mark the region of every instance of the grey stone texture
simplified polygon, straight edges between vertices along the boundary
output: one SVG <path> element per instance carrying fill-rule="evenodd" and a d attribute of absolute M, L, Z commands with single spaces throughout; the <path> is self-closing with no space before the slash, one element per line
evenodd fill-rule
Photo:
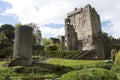
<path fill-rule="evenodd" d="M 31 27 L 27 26 L 20 26 L 16 28 L 15 35 L 14 51 L 13 56 L 13 62 L 12 60 L 11 65 L 28 66 L 32 64 L 32 48 L 33 34 L 33 29 Z"/>
<path fill-rule="evenodd" d="M 92 8 L 89 4 L 87 5 L 83 8 L 82 8 L 77 9 L 76 7 L 74 11 L 67 14 L 67 18 L 65 20 L 65 41 L 66 41 L 65 43 L 67 50 L 91 50 L 93 49 L 97 51 L 98 60 L 99 59 L 104 59 L 104 49 L 102 40 L 101 35 L 102 33 L 101 28 L 100 17 L 99 15 L 94 8 Z"/>
<path fill-rule="evenodd" d="M 53 44 L 55 44 L 64 43 L 65 41 L 65 37 L 61 35 L 59 35 L 58 38 L 52 38 L 51 36 L 50 41 L 51 46 Z"/>
<path fill-rule="evenodd" d="M 60 43 L 59 39 L 57 38 L 50 38 L 50 44 L 53 45 L 51 44 L 56 44 Z"/>

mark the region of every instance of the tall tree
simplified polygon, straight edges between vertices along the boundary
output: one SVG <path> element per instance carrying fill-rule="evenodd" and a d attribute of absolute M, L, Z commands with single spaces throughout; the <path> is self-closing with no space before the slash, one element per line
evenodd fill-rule
<path fill-rule="evenodd" d="M 8 39 L 9 41 L 13 43 L 14 38 L 15 30 L 14 26 L 13 26 L 9 24 L 3 24 L 5 25 L 1 25 L 0 29 L 0 33 L 5 34 L 5 35 Z"/>

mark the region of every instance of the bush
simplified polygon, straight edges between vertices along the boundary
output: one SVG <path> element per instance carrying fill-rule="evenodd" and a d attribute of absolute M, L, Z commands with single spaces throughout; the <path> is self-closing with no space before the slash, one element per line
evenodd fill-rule
<path fill-rule="evenodd" d="M 11 57 L 13 53 L 13 46 L 9 46 L 0 50 L 0 58 L 2 58 Z"/>
<path fill-rule="evenodd" d="M 45 51 L 57 51 L 57 46 L 55 45 L 46 45 L 45 47 Z"/>
<path fill-rule="evenodd" d="M 103 62 L 105 63 L 98 63 L 96 66 L 96 67 L 101 68 L 107 69 L 110 70 L 113 65 L 113 61 L 107 60 L 105 61 Z"/>
<path fill-rule="evenodd" d="M 57 51 L 57 46 L 55 45 L 46 45 L 44 50 L 45 50 L 46 55 L 50 55 L 53 54 L 53 51 Z"/>
<path fill-rule="evenodd" d="M 59 58 L 63 58 L 68 59 L 81 52 L 79 51 L 55 51 L 53 52 L 54 54 L 50 56 L 52 57 Z"/>
<path fill-rule="evenodd" d="M 38 46 L 33 46 L 33 56 L 39 56 L 37 55 L 44 56 L 45 56 L 44 47 L 45 46 L 41 46 L 37 45 Z"/>
<path fill-rule="evenodd" d="M 110 69 L 113 71 L 117 73 L 120 73 L 120 65 L 115 65 L 117 66 L 114 66 Z"/>
<path fill-rule="evenodd" d="M 60 78 L 60 80 L 118 80 L 118 79 L 115 73 L 111 71 L 105 69 L 99 68 L 91 68 L 89 69 L 85 69 L 73 71 L 67 73 L 62 75 Z"/>
<path fill-rule="evenodd" d="M 115 65 L 120 65 L 120 50 L 115 57 Z"/>

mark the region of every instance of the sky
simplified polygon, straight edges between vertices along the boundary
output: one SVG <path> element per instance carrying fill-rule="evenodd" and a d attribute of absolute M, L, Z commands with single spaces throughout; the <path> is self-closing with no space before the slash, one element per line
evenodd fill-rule
<path fill-rule="evenodd" d="M 83 7 L 87 4 L 89 4 L 93 7 L 95 8 L 99 15 L 100 15 L 102 28 L 103 32 L 107 32 L 110 35 L 116 38 L 119 38 L 120 36 L 120 15 L 120 0 L 0 0 L 0 25 L 5 24 L 10 24 L 14 25 L 17 23 L 25 24 L 32 23 L 36 23 L 41 31 L 42 33 L 42 37 L 48 37 L 46 38 L 52 37 L 56 37 L 59 35 L 64 35 L 64 20 L 67 16 L 67 12 L 68 13 L 72 11 L 77 7 L 78 8 Z"/>

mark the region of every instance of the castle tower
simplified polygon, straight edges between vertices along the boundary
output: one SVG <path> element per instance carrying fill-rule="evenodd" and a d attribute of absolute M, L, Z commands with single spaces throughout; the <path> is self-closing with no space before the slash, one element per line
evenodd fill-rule
<path fill-rule="evenodd" d="M 16 28 L 15 35 L 14 51 L 13 56 L 13 61 L 8 65 L 13 66 L 30 66 L 32 63 L 32 48 L 33 34 L 33 29 L 31 27 L 27 26 L 22 25 L 24 26 L 19 26 Z"/>
<path fill-rule="evenodd" d="M 77 9 L 76 7 L 74 11 L 67 14 L 67 18 L 65 20 L 65 32 L 66 46 L 67 50 L 92 50 L 92 49 L 96 50 L 99 59 L 104 59 L 104 50 L 102 41 L 101 36 L 102 33 L 101 28 L 100 17 L 94 8 L 92 8 L 89 4 L 87 5 L 83 8 Z M 72 30 L 69 30 L 70 29 Z"/>

